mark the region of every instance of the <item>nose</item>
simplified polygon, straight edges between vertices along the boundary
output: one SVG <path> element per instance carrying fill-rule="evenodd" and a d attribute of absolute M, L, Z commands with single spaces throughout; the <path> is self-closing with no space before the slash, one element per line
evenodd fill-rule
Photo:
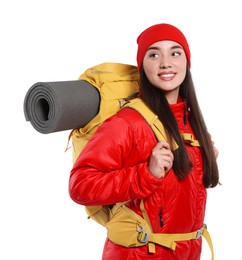
<path fill-rule="evenodd" d="M 171 68 L 171 65 L 165 64 L 160 64 L 160 68 L 162 69 L 166 69 Z"/>
<path fill-rule="evenodd" d="M 171 68 L 171 64 L 168 57 L 163 57 L 160 62 L 160 68 L 164 69 Z"/>

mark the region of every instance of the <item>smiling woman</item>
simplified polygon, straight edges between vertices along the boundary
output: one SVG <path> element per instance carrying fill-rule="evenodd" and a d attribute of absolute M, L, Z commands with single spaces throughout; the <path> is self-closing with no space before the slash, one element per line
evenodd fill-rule
<path fill-rule="evenodd" d="M 129 107 L 124 107 L 116 114 L 109 118 L 98 128 L 77 159 L 71 171 L 69 186 L 70 196 L 76 203 L 100 209 L 100 205 L 104 204 L 109 213 L 105 215 L 108 229 L 108 236 L 104 247 L 102 259 L 161 259 L 186 259 L 199 260 L 201 255 L 202 241 L 201 235 L 209 237 L 204 220 L 208 188 L 217 186 L 219 179 L 215 150 L 199 107 L 190 71 L 190 50 L 185 37 L 179 29 L 169 24 L 157 24 L 144 30 L 138 38 L 137 64 L 140 76 L 139 87 L 139 97 L 146 107 L 154 113 L 161 123 L 159 128 L 165 129 L 165 140 L 159 141 L 147 122 L 137 110 Z M 213 260 L 213 251 L 211 242 L 212 256 Z M 135 239 L 130 242 L 130 238 Z"/>
<path fill-rule="evenodd" d="M 107 231 L 95 222 L 87 219 L 84 207 L 72 202 L 67 192 L 69 175 L 72 164 L 72 156 L 71 149 L 64 153 L 71 130 L 61 131 L 44 135 L 36 131 L 25 118 L 23 111 L 23 103 L 24 97 L 30 86 L 36 82 L 48 82 L 76 80 L 82 72 L 94 65 L 106 62 L 115 62 L 136 65 L 136 38 L 144 29 L 153 24 L 167 22 L 176 25 L 185 35 L 189 43 L 191 54 L 191 70 L 199 103 L 208 127 L 219 153 L 218 161 L 222 185 L 213 189 L 208 189 L 205 220 L 213 240 L 216 260 L 241 259 L 241 242 L 237 234 L 242 234 L 240 202 L 242 195 L 241 153 L 242 141 L 240 137 L 242 132 L 241 119 L 241 85 L 240 81 L 242 54 L 238 46 L 242 46 L 241 28 L 242 20 L 240 1 L 216 1 L 206 0 L 201 2 L 192 0 L 154 1 L 127 0 L 117 3 L 113 0 L 71 1 L 26 0 L 1 1 L 0 15 L 1 27 L 0 60 L 1 74 L 1 140 L 2 147 L 0 173 L 1 214 L 0 218 L 1 242 L 0 259 L 6 260 L 21 259 L 29 260 L 72 259 L 83 259 L 100 260 Z M 43 109 L 43 113 L 37 114 L 41 121 L 49 123 L 48 117 L 51 107 L 44 97 L 37 106 Z M 202 249 L 201 260 L 209 260 L 210 252 L 205 240 Z M 102 146 L 95 157 L 102 156 Z M 164 207 L 162 220 L 168 214 Z M 124 194 L 130 189 L 127 184 Z M 122 124 L 118 132 L 123 133 Z M 117 182 L 115 191 L 120 189 Z M 68 96 L 64 100 L 69 101 Z"/>

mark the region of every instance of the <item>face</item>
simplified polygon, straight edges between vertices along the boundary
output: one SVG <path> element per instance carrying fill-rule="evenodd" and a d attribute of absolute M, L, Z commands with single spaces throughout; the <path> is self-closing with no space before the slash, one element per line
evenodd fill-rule
<path fill-rule="evenodd" d="M 169 103 L 172 104 L 177 102 L 179 91 L 180 86 L 184 79 L 186 74 L 187 62 L 186 56 L 184 51 L 181 45 L 176 42 L 172 41 L 160 41 L 153 44 L 148 48 L 143 60 L 143 68 L 147 77 L 151 84 L 163 91 Z"/>

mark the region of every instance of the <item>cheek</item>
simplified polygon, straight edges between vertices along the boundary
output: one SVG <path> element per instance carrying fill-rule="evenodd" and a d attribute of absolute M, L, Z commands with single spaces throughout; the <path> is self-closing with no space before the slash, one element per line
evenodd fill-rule
<path fill-rule="evenodd" d="M 187 73 L 182 72 L 178 74 L 180 75 L 177 77 L 177 81 L 178 85 L 181 85 L 185 78 L 186 74 Z"/>
<path fill-rule="evenodd" d="M 149 82 L 153 84 L 156 82 L 154 82 L 156 77 L 156 73 L 155 73 L 153 69 L 152 71 L 152 68 L 145 69 L 144 67 L 144 71 Z"/>
<path fill-rule="evenodd" d="M 147 77 L 148 78 L 153 77 L 151 76 L 157 73 L 157 66 L 155 62 L 151 62 L 145 61 L 143 63 L 143 68 L 145 73 Z"/>
<path fill-rule="evenodd" d="M 182 81 L 185 79 L 187 67 L 186 61 L 184 64 L 179 66 L 179 74 Z"/>

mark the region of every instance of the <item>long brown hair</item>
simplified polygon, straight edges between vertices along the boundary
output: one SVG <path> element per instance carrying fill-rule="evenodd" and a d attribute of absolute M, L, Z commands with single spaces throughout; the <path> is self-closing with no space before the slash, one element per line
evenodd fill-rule
<path fill-rule="evenodd" d="M 182 180 L 191 171 L 192 165 L 183 141 L 175 118 L 171 110 L 168 102 L 163 92 L 151 84 L 147 78 L 143 68 L 141 68 L 140 75 L 140 92 L 142 100 L 146 103 L 159 118 L 163 124 L 168 134 L 169 140 L 175 140 L 179 147 L 179 148 L 173 151 L 174 155 L 173 169 L 177 177 Z M 196 137 L 199 142 L 203 159 L 203 167 L 204 171 L 203 178 L 205 188 L 214 187 L 219 183 L 219 175 L 218 168 L 210 136 L 207 129 L 203 116 L 198 103 L 191 74 L 189 67 L 187 67 L 185 79 L 181 85 L 179 95 L 186 104 L 186 107 L 189 109 L 188 118 Z"/>

